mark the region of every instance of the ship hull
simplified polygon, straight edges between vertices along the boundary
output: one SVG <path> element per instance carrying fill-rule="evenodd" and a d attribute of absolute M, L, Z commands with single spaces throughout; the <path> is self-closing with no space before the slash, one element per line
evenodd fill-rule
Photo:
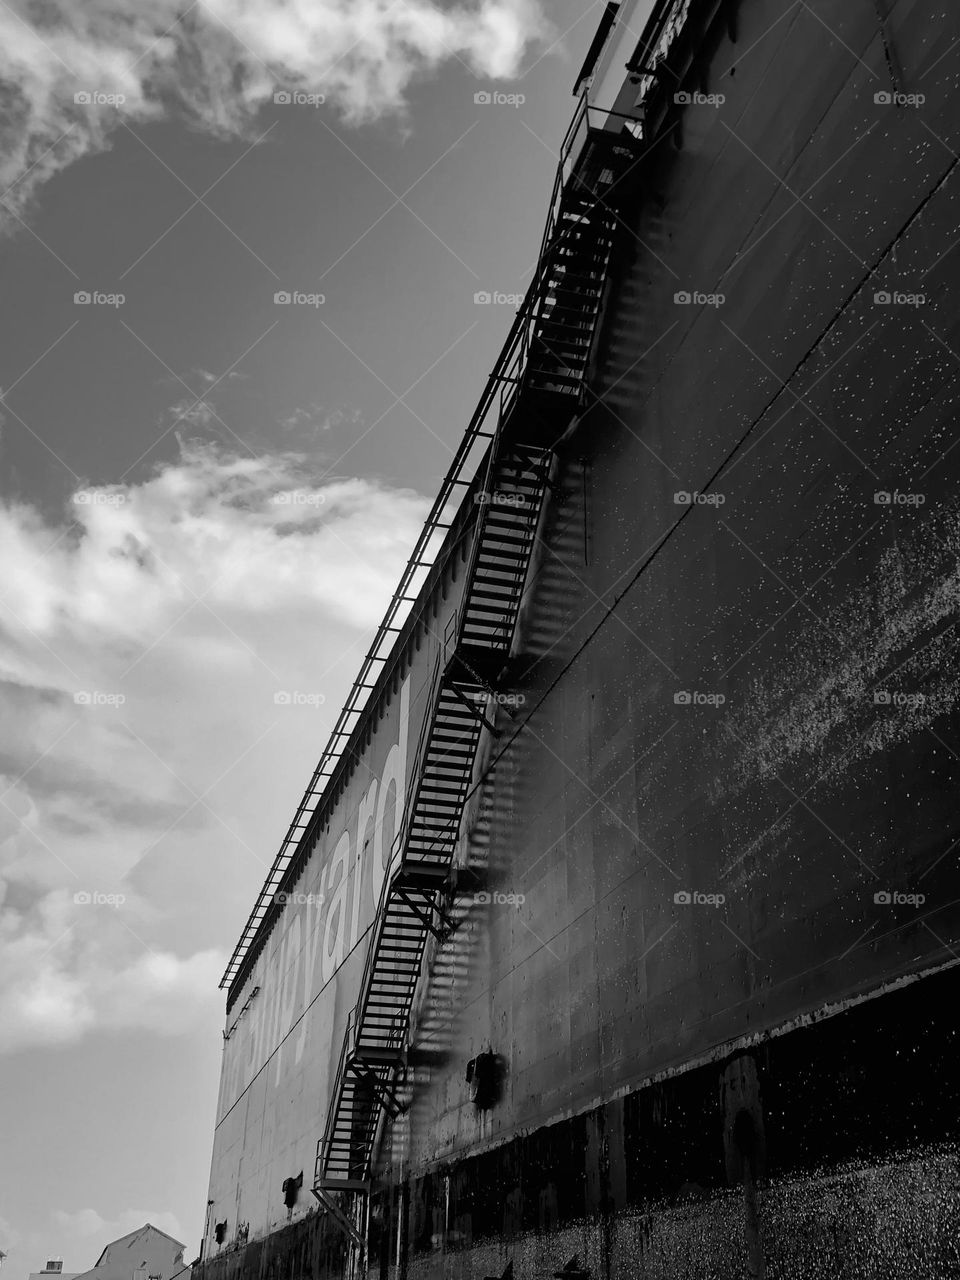
<path fill-rule="evenodd" d="M 621 191 L 619 227 L 583 411 L 556 443 L 554 468 L 511 661 L 510 703 L 485 746 L 459 861 L 458 928 L 429 954 L 408 1061 L 409 1109 L 382 1133 L 359 1257 L 328 1216 L 298 1212 L 287 1227 L 205 1261 L 210 1280 L 339 1275 L 352 1268 L 383 1279 L 554 1275 L 566 1265 L 595 1277 L 944 1277 L 957 1274 L 958 976 L 960 912 L 955 795 L 960 767 L 960 614 L 957 413 L 960 353 L 960 117 L 952 87 L 960 73 L 960 16 L 934 0 L 797 5 L 745 0 L 736 5 L 691 4 L 681 62 L 701 98 L 688 104 L 662 92 L 647 117 L 651 133 Z M 493 1099 L 478 1107 L 466 1068 L 488 1053 L 497 1067 Z"/>

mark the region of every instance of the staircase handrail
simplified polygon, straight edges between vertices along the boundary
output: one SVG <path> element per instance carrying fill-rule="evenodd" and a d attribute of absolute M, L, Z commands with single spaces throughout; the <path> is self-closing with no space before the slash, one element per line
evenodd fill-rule
<path fill-rule="evenodd" d="M 532 279 L 472 417 L 459 444 L 407 564 L 327 742 L 225 970 L 219 986 L 230 986 L 228 1005 L 239 991 L 238 979 L 257 935 L 269 916 L 283 908 L 276 900 L 288 867 L 298 852 L 312 837 L 319 809 L 377 679 L 370 679 L 375 663 L 386 663 L 392 653 L 404 607 L 417 599 L 411 588 L 419 571 L 425 570 L 424 581 L 432 566 L 453 549 L 446 544 L 430 553 L 430 543 L 439 530 L 452 527 L 460 501 L 455 489 L 470 482 L 462 478 L 479 439 L 495 439 L 510 411 L 526 370 L 532 333 L 539 311 L 550 254 L 569 229 L 564 229 L 555 237 L 557 213 L 564 185 L 578 158 L 573 152 L 582 123 L 589 125 L 591 111 L 608 117 L 620 114 L 590 106 L 583 94 L 561 147 L 541 251 Z M 492 451 L 488 445 L 474 464 L 475 468 L 490 462 Z M 496 425 L 493 431 L 483 431 L 490 411 L 496 408 Z"/>

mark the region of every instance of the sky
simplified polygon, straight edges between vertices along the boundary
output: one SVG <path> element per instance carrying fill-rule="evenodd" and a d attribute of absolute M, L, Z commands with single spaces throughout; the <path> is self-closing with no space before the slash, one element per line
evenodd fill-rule
<path fill-rule="evenodd" d="M 4 0 L 0 7 L 0 558 L 0 1241 L 8 1280 L 19 1280 L 57 1254 L 70 1272 L 90 1267 L 107 1241 L 149 1220 L 198 1251 L 211 1150 L 224 1013 L 218 980 L 513 317 L 510 303 L 476 304 L 475 293 L 522 294 L 534 263 L 575 77 L 604 5 L 560 0 L 219 0 Z"/>

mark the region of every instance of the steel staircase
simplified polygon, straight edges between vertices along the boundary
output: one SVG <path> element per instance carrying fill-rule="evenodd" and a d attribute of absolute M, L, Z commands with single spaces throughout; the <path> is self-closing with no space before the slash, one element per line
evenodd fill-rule
<path fill-rule="evenodd" d="M 565 413 L 578 402 L 591 338 L 599 310 L 600 284 L 616 219 L 611 210 L 616 201 L 610 174 L 633 162 L 631 134 L 590 127 L 595 111 L 582 98 L 564 140 L 536 272 L 466 429 L 398 585 L 371 644 L 228 963 L 219 985 L 228 988 L 228 1012 L 243 990 L 270 927 L 283 910 L 277 896 L 308 856 L 325 798 L 338 773 L 368 699 L 389 659 L 409 605 L 415 601 L 437 556 L 438 536 L 454 524 L 467 477 L 489 462 L 491 441 L 511 418 L 522 399 L 526 437 L 548 439 L 559 416 L 555 393 L 566 397 Z"/>
<path fill-rule="evenodd" d="M 477 504 L 463 598 L 453 628 L 441 644 L 433 672 L 428 713 L 415 754 L 406 809 L 394 842 L 373 926 L 357 1005 L 348 1023 L 324 1133 L 318 1145 L 313 1194 L 358 1246 L 362 1246 L 362 1214 L 334 1193 L 366 1193 L 378 1133 L 385 1116 L 396 1118 L 408 1103 L 406 1059 L 412 1009 L 431 937 L 442 941 L 452 926 L 449 908 L 462 815 L 472 784 L 482 732 L 497 734 L 498 703 L 509 702 L 504 684 L 525 583 L 549 482 L 552 448 L 581 403 L 617 222 L 609 194 L 636 154 L 628 134 L 587 127 L 574 156 L 570 132 L 558 174 L 536 277 L 516 324 L 512 363 L 501 362 L 503 391 L 497 425 L 482 471 L 469 494 Z"/>
<path fill-rule="evenodd" d="M 591 130 L 579 165 L 561 193 L 554 215 L 554 239 L 547 251 L 543 299 L 535 338 L 531 345 L 528 389 L 550 391 L 580 398 L 598 319 L 617 222 L 615 207 L 607 200 L 622 168 L 634 156 L 633 144 L 601 130 Z"/>
<path fill-rule="evenodd" d="M 498 464 L 488 469 L 488 502 L 481 504 L 464 602 L 459 612 L 455 640 L 441 649 L 434 671 L 432 709 L 417 751 L 411 802 L 396 840 L 375 919 L 358 1003 L 348 1026 L 324 1136 L 319 1142 L 313 1192 L 352 1236 L 356 1227 L 330 1198 L 331 1191 L 366 1191 L 370 1158 L 382 1113 L 395 1117 L 404 1108 L 405 1046 L 411 1009 L 429 936 L 441 939 L 450 923 L 443 902 L 449 886 L 463 808 L 469 790 L 482 727 L 494 731 L 495 682 L 507 659 L 547 481 L 550 453 L 523 448 L 520 453 L 505 448 Z"/>

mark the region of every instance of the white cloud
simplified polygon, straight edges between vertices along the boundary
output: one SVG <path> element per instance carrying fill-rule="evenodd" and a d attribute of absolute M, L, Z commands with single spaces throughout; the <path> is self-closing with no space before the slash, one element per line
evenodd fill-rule
<path fill-rule="evenodd" d="M 360 122 L 401 110 L 412 81 L 455 59 L 485 78 L 505 78 L 517 74 L 525 49 L 544 32 L 539 0 L 469 0 L 449 7 L 434 0 L 203 0 L 187 8 L 175 0 L 109 0 L 80 4 L 73 0 L 11 0 L 0 6 L 0 68 L 6 124 L 0 127 L 0 180 L 8 204 L 21 210 L 40 183 L 82 155 L 105 148 L 119 121 L 146 122 L 175 112 L 197 126 L 224 135 L 247 133 L 259 108 L 280 88 L 321 93 L 350 122 Z M 76 94 L 92 95 L 91 103 L 76 103 Z"/>
<path fill-rule="evenodd" d="M 0 506 L 0 548 L 8 569 L 0 605 L 0 966 L 0 1050 L 73 1042 L 92 1029 L 131 1028 L 174 1034 L 197 1024 L 214 1026 L 222 1005 L 216 989 L 227 943 L 232 942 L 362 655 L 362 642 L 381 615 L 422 522 L 427 503 L 416 494 L 357 479 L 316 484 L 302 458 L 286 453 L 247 459 L 206 446 L 184 445 L 180 459 L 138 485 L 89 487 L 75 494 L 68 513 L 77 526 L 49 527 L 30 506 Z M 275 693 L 293 690 L 319 695 L 307 706 L 276 705 Z"/>

